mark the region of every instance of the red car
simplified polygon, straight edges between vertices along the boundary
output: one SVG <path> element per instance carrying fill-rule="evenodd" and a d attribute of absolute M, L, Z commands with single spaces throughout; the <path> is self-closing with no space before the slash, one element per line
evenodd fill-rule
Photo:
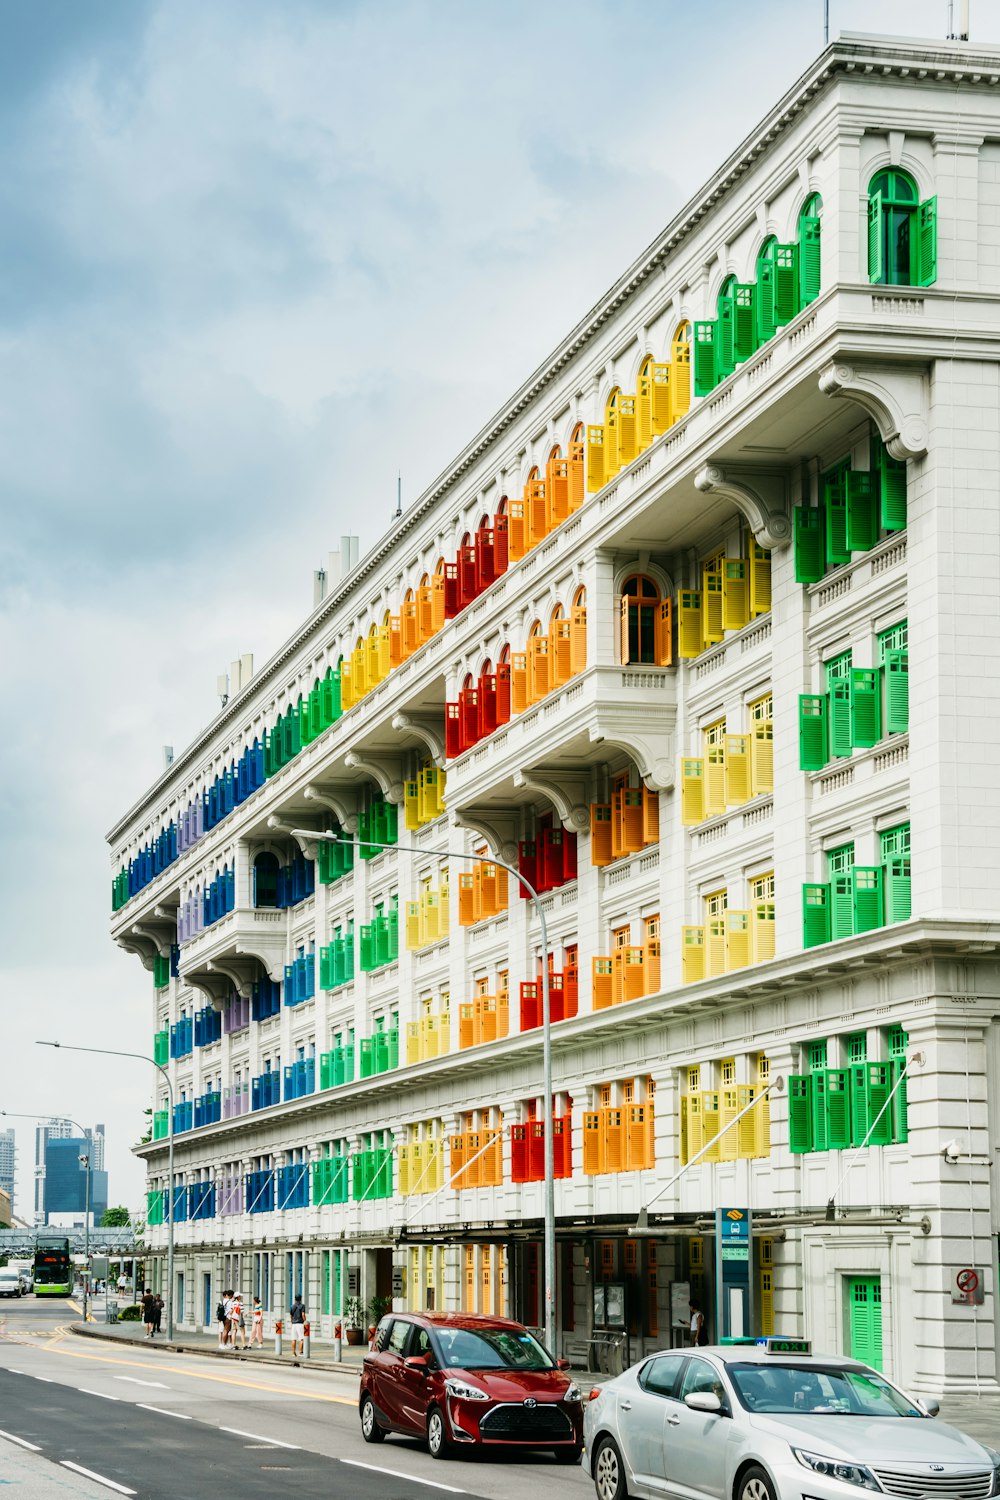
<path fill-rule="evenodd" d="M 370 1443 L 382 1442 L 388 1431 L 425 1438 L 432 1457 L 445 1458 L 461 1445 L 516 1446 L 551 1449 L 562 1462 L 578 1462 L 582 1449 L 582 1391 L 569 1377 L 567 1360 L 554 1360 L 526 1328 L 512 1321 L 469 1314 L 387 1314 L 378 1325 L 372 1350 L 363 1361 L 359 1407 L 363 1438 Z"/>

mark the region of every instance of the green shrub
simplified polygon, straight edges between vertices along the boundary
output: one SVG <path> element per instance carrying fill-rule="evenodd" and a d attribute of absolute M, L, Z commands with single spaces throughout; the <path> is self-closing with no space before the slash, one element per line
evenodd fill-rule
<path fill-rule="evenodd" d="M 137 1304 L 133 1304 L 120 1308 L 118 1314 L 118 1321 L 140 1322 L 141 1318 L 141 1306 Z"/>

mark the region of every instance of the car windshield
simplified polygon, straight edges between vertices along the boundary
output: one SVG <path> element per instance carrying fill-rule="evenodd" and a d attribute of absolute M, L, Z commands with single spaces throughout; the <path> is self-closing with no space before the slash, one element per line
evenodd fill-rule
<path fill-rule="evenodd" d="M 826 1415 L 899 1418 L 925 1415 L 904 1396 L 874 1371 L 803 1364 L 764 1365 L 747 1363 L 730 1365 L 728 1371 L 742 1403 L 750 1412 L 783 1415 Z"/>
<path fill-rule="evenodd" d="M 555 1364 L 546 1351 L 527 1330 L 491 1329 L 439 1328 L 435 1330 L 444 1366 L 468 1369 L 509 1369 L 534 1371 L 551 1369 Z"/>

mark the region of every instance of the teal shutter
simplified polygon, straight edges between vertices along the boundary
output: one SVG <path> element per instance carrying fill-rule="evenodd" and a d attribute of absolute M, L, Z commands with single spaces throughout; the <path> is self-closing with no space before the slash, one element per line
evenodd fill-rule
<path fill-rule="evenodd" d="M 803 885 L 803 948 L 810 948 L 830 941 L 831 931 L 830 884 L 812 884 Z"/>
<path fill-rule="evenodd" d="M 907 470 L 905 461 L 899 461 L 891 457 L 884 446 L 880 445 L 879 463 L 880 519 L 882 528 L 889 531 L 905 530 L 907 523 Z"/>
<path fill-rule="evenodd" d="M 886 651 L 884 664 L 885 706 L 885 730 L 887 734 L 904 733 L 908 731 L 908 652 L 898 651 Z"/>
<path fill-rule="evenodd" d="M 826 519 L 826 561 L 830 568 L 851 562 L 851 556 L 847 541 L 847 513 L 846 472 L 841 470 L 824 477 L 824 507 Z"/>
<path fill-rule="evenodd" d="M 850 1144 L 859 1148 L 864 1140 L 871 1122 L 869 1107 L 868 1078 L 868 1063 L 861 1063 L 850 1068 Z"/>
<path fill-rule="evenodd" d="M 774 266 L 774 319 L 777 327 L 792 321 L 799 310 L 798 261 L 798 246 L 794 244 L 775 244 L 772 254 Z"/>
<path fill-rule="evenodd" d="M 810 1074 L 811 1088 L 811 1138 L 813 1150 L 822 1151 L 829 1149 L 829 1132 L 826 1105 L 828 1072 L 818 1071 Z"/>
<path fill-rule="evenodd" d="M 931 285 L 937 278 L 937 237 L 936 233 L 937 205 L 936 197 L 932 197 L 919 205 L 916 216 L 915 254 L 912 261 L 913 284 L 921 286 Z"/>
<path fill-rule="evenodd" d="M 826 1088 L 827 1149 L 846 1149 L 851 1143 L 848 1070 L 844 1069 L 832 1069 L 825 1072 Z"/>
<path fill-rule="evenodd" d="M 824 509 L 798 506 L 793 509 L 793 530 L 794 574 L 796 582 L 803 584 L 813 583 L 822 579 L 826 568 L 824 537 Z"/>
<path fill-rule="evenodd" d="M 755 285 L 749 284 L 736 284 L 732 294 L 733 322 L 733 341 L 735 360 L 741 362 L 751 357 L 756 349 Z"/>
<path fill-rule="evenodd" d="M 789 1151 L 796 1154 L 806 1153 L 812 1149 L 812 1078 L 808 1075 L 790 1075 L 788 1080 L 789 1086 Z"/>
<path fill-rule="evenodd" d="M 887 862 L 885 869 L 885 922 L 892 923 L 909 920 L 911 913 L 911 880 L 909 855 L 890 858 Z"/>
<path fill-rule="evenodd" d="M 888 1063 L 867 1063 L 865 1067 L 867 1072 L 867 1083 L 869 1127 L 874 1126 L 869 1140 L 870 1145 L 887 1145 L 893 1141 L 893 1104 L 884 1109 L 889 1098 L 894 1080 L 892 1064 Z"/>
<path fill-rule="evenodd" d="M 756 305 L 757 335 L 759 344 L 764 343 L 774 335 L 776 327 L 774 315 L 774 268 L 772 248 L 758 261 L 758 275 Z"/>
<path fill-rule="evenodd" d="M 831 896 L 831 939 L 836 940 L 854 935 L 854 908 L 852 878 L 850 873 L 839 873 L 832 876 L 830 884 Z"/>
<path fill-rule="evenodd" d="M 735 364 L 734 337 L 734 300 L 732 291 L 727 291 L 718 301 L 715 347 L 716 368 L 717 378 L 722 379 L 733 371 Z"/>
<path fill-rule="evenodd" d="M 882 866 L 862 867 L 855 866 L 851 873 L 854 926 L 855 933 L 871 931 L 884 925 Z"/>
<path fill-rule="evenodd" d="M 870 284 L 882 283 L 886 277 L 883 259 L 884 225 L 884 217 L 881 193 L 875 193 L 868 200 L 868 271 Z"/>
<path fill-rule="evenodd" d="M 828 762 L 827 694 L 815 695 L 799 695 L 799 727 L 800 769 L 804 771 L 818 771 Z"/>
<path fill-rule="evenodd" d="M 872 474 L 861 471 L 849 470 L 846 476 L 847 500 L 847 545 L 850 551 L 867 551 L 877 542 L 879 529 L 877 511 L 877 501 Z"/>
<path fill-rule="evenodd" d="M 880 673 L 878 669 L 862 669 L 854 668 L 851 672 L 851 732 L 853 745 L 858 748 L 867 748 L 875 745 L 881 737 L 881 692 Z"/>
<path fill-rule="evenodd" d="M 853 747 L 851 710 L 852 706 L 851 685 L 848 680 L 841 679 L 832 682 L 829 697 L 830 752 L 835 757 L 843 758 L 851 755 Z"/>
<path fill-rule="evenodd" d="M 800 300 L 803 306 L 815 299 L 818 295 L 821 287 L 821 221 L 818 216 L 804 215 L 800 221 L 799 270 L 799 280 Z"/>
<path fill-rule="evenodd" d="M 694 322 L 694 387 L 696 396 L 704 396 L 710 393 L 718 382 L 719 377 L 716 364 L 716 325 L 714 321 Z"/>

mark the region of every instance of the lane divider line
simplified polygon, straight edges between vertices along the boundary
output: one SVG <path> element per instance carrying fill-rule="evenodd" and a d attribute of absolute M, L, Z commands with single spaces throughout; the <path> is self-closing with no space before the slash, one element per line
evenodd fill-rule
<path fill-rule="evenodd" d="M 141 1378 L 117 1375 L 112 1377 L 117 1380 L 125 1382 L 138 1384 L 143 1386 L 164 1389 L 170 1389 L 170 1387 L 160 1382 L 141 1379 Z"/>
<path fill-rule="evenodd" d="M 60 1465 L 83 1475 L 125 1496 L 136 1496 L 136 1491 L 80 1465 L 68 1460 L 61 1460 Z"/>
<path fill-rule="evenodd" d="M 12 1442 L 23 1448 L 36 1452 L 41 1451 L 40 1445 L 34 1444 L 7 1431 L 0 1430 L 0 1437 Z"/>
<path fill-rule="evenodd" d="M 347 1397 L 235 1378 L 227 1374 L 217 1374 L 176 1366 L 160 1367 L 167 1373 L 172 1373 L 191 1380 L 197 1380 L 285 1395 L 294 1394 L 298 1399 L 323 1403 L 344 1405 L 357 1409 L 357 1397 Z M 88 1352 L 50 1344 L 43 1353 L 101 1364 L 125 1365 L 129 1367 L 148 1368 L 148 1364 L 139 1360 L 92 1354 Z M 358 1379 L 358 1375 L 352 1371 L 347 1373 L 349 1378 Z"/>
<path fill-rule="evenodd" d="M 137 1409 L 142 1409 L 182 1420 L 194 1420 L 191 1415 L 178 1412 L 143 1403 L 136 1403 Z"/>
<path fill-rule="evenodd" d="M 80 1394 L 86 1394 L 110 1401 L 115 1402 L 119 1402 L 121 1398 L 102 1392 L 85 1388 L 79 1388 Z"/>
<path fill-rule="evenodd" d="M 221 1426 L 219 1430 L 246 1438 L 252 1441 L 273 1445 L 278 1447 L 300 1451 L 300 1445 L 295 1445 L 269 1437 L 250 1433 L 240 1430 Z"/>
<path fill-rule="evenodd" d="M 43 1377 L 39 1375 L 31 1375 L 31 1377 L 43 1383 L 58 1383 L 53 1378 Z"/>
<path fill-rule="evenodd" d="M 416 1483 L 454 1494 L 464 1494 L 469 1493 L 461 1489 L 436 1481 L 425 1479 L 413 1474 L 389 1469 L 381 1465 L 373 1464 L 354 1459 L 340 1458 L 337 1462 Z"/>

